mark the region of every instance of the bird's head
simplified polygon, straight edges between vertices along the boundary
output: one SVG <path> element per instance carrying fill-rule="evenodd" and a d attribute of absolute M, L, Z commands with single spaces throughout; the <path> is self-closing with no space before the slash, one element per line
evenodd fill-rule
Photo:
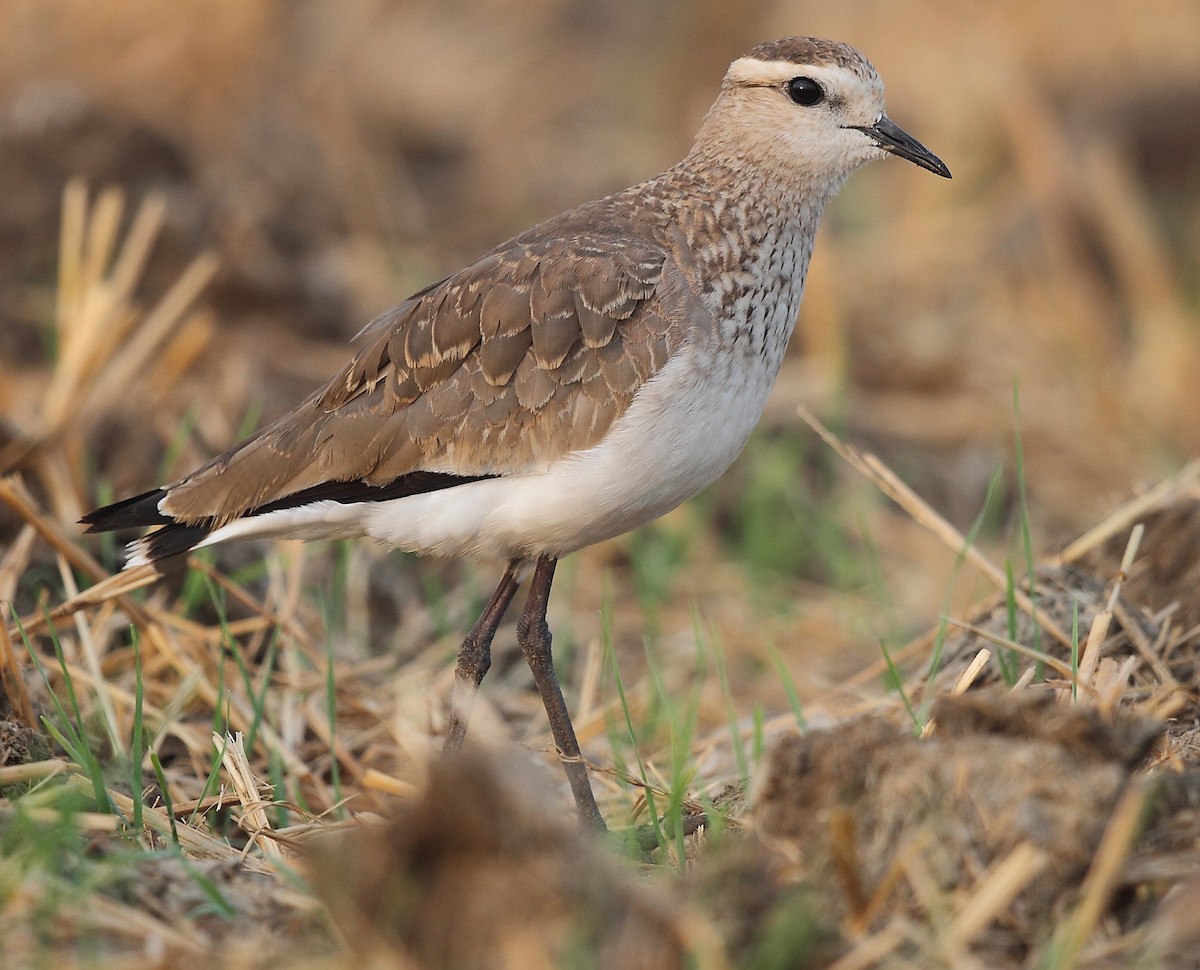
<path fill-rule="evenodd" d="M 743 168 L 766 169 L 773 178 L 781 177 L 811 186 L 826 185 L 832 192 L 858 166 L 891 153 L 943 177 L 950 178 L 948 167 L 923 145 L 892 122 L 885 113 L 883 85 L 873 66 L 855 49 L 844 44 L 807 37 L 792 37 L 759 45 L 729 67 L 718 98 L 706 118 L 691 154 Z"/>

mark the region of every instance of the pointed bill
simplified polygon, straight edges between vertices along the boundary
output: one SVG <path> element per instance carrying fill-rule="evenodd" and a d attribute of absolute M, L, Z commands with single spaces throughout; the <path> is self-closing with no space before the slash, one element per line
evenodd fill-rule
<path fill-rule="evenodd" d="M 941 160 L 918 141 L 884 115 L 872 126 L 852 126 L 868 135 L 885 151 L 907 160 L 942 177 L 951 178 L 951 174 L 948 168 Z"/>

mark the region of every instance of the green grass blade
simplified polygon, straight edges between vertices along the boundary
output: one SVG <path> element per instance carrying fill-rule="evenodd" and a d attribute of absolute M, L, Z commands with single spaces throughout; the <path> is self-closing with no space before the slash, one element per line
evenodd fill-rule
<path fill-rule="evenodd" d="M 1040 625 L 1037 620 L 1037 603 L 1036 574 L 1027 493 L 1023 449 L 1020 424 L 1019 380 L 1014 376 L 1013 388 L 1015 468 L 1016 472 L 1019 502 L 1021 535 L 1029 586 L 1029 597 L 1031 605 L 1032 634 L 1032 644 L 1037 651 L 1042 649 L 1042 634 Z M 1040 669 L 1037 677 L 1041 677 Z"/>
<path fill-rule="evenodd" d="M 112 804 L 104 782 L 103 769 L 88 743 L 78 699 L 61 644 L 54 626 L 47 616 L 47 627 L 63 679 L 64 685 L 74 718 L 70 716 L 52 687 L 47 673 L 23 626 L 16 620 L 21 638 L 46 688 L 60 721 L 57 726 L 46 716 L 41 717 L 42 723 L 76 765 L 84 771 L 92 785 L 97 811 L 120 815 Z"/>
<path fill-rule="evenodd" d="M 665 844 L 664 836 L 648 771 L 639 751 L 637 733 L 634 727 L 632 714 L 617 660 L 611 625 L 611 598 L 609 598 L 607 610 L 602 607 L 601 616 L 601 627 L 605 661 L 610 667 L 626 731 L 638 767 L 638 776 L 642 782 L 651 824 L 657 845 Z M 637 848 L 636 830 L 632 829 L 630 835 L 632 848 Z"/>
<path fill-rule="evenodd" d="M 143 682 L 140 646 L 136 628 L 131 630 L 131 639 L 134 656 L 135 688 L 135 698 L 130 759 L 130 774 L 131 796 L 133 800 L 133 813 L 132 826 L 135 833 L 140 833 L 143 826 L 143 801 L 142 764 L 145 754 L 145 737 L 143 725 L 144 686 Z"/>
<path fill-rule="evenodd" d="M 213 910 L 223 917 L 234 917 L 238 915 L 238 911 L 224 896 L 214 882 L 192 865 L 181 851 L 178 855 L 184 869 L 192 880 L 212 906 Z"/>
<path fill-rule="evenodd" d="M 723 647 L 719 635 L 714 627 L 710 626 L 711 646 L 714 662 L 725 703 L 733 750 L 741 782 L 747 785 L 750 775 L 750 762 L 738 724 L 737 710 L 732 694 Z M 693 622 L 695 627 L 699 622 L 698 615 L 694 613 Z"/>
<path fill-rule="evenodd" d="M 150 756 L 151 764 L 162 795 L 164 806 L 169 822 L 173 845 L 179 846 L 178 829 L 168 784 L 162 765 L 157 753 L 151 751 Z"/>
<path fill-rule="evenodd" d="M 913 706 L 907 692 L 904 687 L 900 673 L 893 660 L 887 647 L 886 642 L 880 639 L 880 648 L 892 681 L 899 693 L 904 706 L 918 733 L 922 730 L 927 719 L 916 711 Z"/>
<path fill-rule="evenodd" d="M 336 818 L 345 818 L 345 811 L 340 776 L 340 763 L 337 753 L 337 688 L 332 637 L 326 637 L 326 672 L 325 687 L 328 724 L 330 759 L 330 776 L 335 806 Z"/>
<path fill-rule="evenodd" d="M 254 750 L 257 735 L 265 718 L 266 701 L 277 656 L 279 640 L 281 635 L 280 627 L 276 625 L 272 629 L 265 656 L 259 665 L 259 675 L 262 683 L 256 688 L 254 682 L 254 676 L 240 649 L 230 649 L 244 689 L 251 703 L 251 721 L 245 734 L 245 747 L 248 753 Z"/>
<path fill-rule="evenodd" d="M 189 817 L 188 824 L 194 823 L 200 810 L 201 802 L 216 790 L 225 752 L 227 733 L 222 732 L 218 735 L 223 739 L 220 749 L 214 746 L 215 756 L 196 803 L 196 806 Z M 160 787 L 165 782 L 160 778 Z"/>
<path fill-rule="evenodd" d="M 766 648 L 780 679 L 781 684 L 798 728 L 803 730 L 806 724 L 803 708 L 795 681 L 784 663 L 780 654 L 773 644 L 767 643 Z"/>
<path fill-rule="evenodd" d="M 953 563 L 943 602 L 943 606 L 925 679 L 926 685 L 931 685 L 940 668 L 949 626 L 951 597 L 959 573 L 966 560 L 968 550 L 973 546 L 1001 484 L 1003 470 L 999 466 L 992 476 L 980 510 L 967 533 Z M 926 689 L 918 717 L 919 725 L 927 722 L 935 698 L 930 690 Z M 895 667 L 885 652 L 885 661 L 895 677 Z"/>

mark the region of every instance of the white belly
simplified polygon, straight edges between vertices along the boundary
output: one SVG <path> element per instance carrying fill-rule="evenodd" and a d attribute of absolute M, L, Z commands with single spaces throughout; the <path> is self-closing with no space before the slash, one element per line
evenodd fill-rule
<path fill-rule="evenodd" d="M 721 355 L 715 363 L 685 350 L 648 383 L 598 446 L 557 460 L 542 472 L 479 481 L 435 492 L 386 501 L 349 504 L 324 502 L 240 520 L 214 532 L 203 545 L 249 536 L 286 535 L 301 538 L 371 536 L 401 549 L 424 554 L 508 559 L 546 554 L 558 556 L 622 533 L 658 517 L 705 488 L 733 462 L 759 417 L 777 369 L 760 358 L 733 360 Z"/>

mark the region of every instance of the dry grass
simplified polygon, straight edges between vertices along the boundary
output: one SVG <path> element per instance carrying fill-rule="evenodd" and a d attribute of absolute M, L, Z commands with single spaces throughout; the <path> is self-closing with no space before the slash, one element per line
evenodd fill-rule
<path fill-rule="evenodd" d="M 1197 59 L 1200 7 L 1177 0 L 1100 8 L 1072 0 L 984 10 L 872 0 L 811 9 L 655 3 L 604 18 L 544 2 L 307 5 L 127 2 L 114 12 L 72 0 L 0 0 L 0 146 L 8 187 L 0 212 L 0 342 L 0 605 L 0 940 L 7 965 L 168 966 L 360 966 L 569 965 L 1087 967 L 1195 965 L 1196 834 L 1200 496 L 1194 374 L 1200 371 Z M 228 549 L 156 584 L 149 569 L 122 573 L 112 544 L 84 545 L 73 522 L 92 503 L 176 475 L 231 442 L 242 424 L 283 410 L 341 362 L 344 338 L 376 311 L 534 219 L 655 170 L 681 153 L 725 63 L 758 39 L 796 30 L 846 38 L 869 52 L 888 81 L 893 115 L 951 163 L 951 185 L 883 164 L 851 182 L 822 232 L 797 339 L 758 440 L 709 494 L 643 532 L 581 553 L 564 564 L 551 619 L 601 805 L 651 877 L 575 832 L 535 696 L 515 655 L 499 653 L 472 730 L 486 757 L 457 771 L 435 762 L 454 648 L 494 578 L 483 568 L 412 561 L 363 546 Z M 731 817 L 724 832 L 669 830 L 650 855 L 652 811 L 694 823 L 711 798 Z M 846 462 L 796 433 L 798 405 L 839 429 L 824 435 Z M 760 780 L 752 809 L 740 788 L 747 769 Z M 796 701 L 811 732 L 794 737 Z M 997 467 L 996 500 L 979 513 Z"/>

